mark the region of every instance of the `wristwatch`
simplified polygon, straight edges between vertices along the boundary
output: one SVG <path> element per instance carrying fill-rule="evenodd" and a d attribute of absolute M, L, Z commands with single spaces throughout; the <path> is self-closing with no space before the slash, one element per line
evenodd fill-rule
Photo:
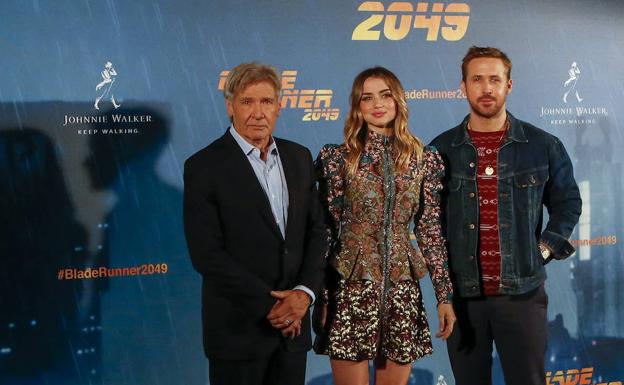
<path fill-rule="evenodd" d="M 551 256 L 551 251 L 547 246 L 542 243 L 540 243 L 539 246 L 541 254 L 542 257 L 544 261 L 548 260 Z"/>

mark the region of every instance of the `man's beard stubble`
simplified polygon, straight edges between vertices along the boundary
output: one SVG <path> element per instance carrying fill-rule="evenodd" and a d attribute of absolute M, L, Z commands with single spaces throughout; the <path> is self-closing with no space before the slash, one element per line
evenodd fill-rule
<path fill-rule="evenodd" d="M 490 119 L 496 116 L 500 113 L 504 106 L 505 100 L 499 104 L 497 98 L 490 96 L 483 96 L 478 98 L 476 103 L 469 101 L 470 106 L 472 111 L 477 115 L 486 119 Z M 491 107 L 487 109 L 480 107 L 479 103 L 486 98 L 491 100 L 495 103 Z"/>

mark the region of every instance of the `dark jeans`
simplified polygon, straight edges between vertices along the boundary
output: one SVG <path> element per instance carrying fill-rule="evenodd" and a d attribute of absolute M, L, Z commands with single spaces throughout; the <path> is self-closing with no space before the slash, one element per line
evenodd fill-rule
<path fill-rule="evenodd" d="M 209 359 L 209 373 L 210 385 L 303 385 L 305 381 L 306 352 L 287 352 L 280 347 L 273 355 L 266 357 L 250 360 L 241 360 Z"/>
<path fill-rule="evenodd" d="M 491 385 L 492 359 L 493 341 L 500 357 L 506 385 L 545 385 L 545 361 L 547 330 L 547 307 L 548 299 L 543 284 L 536 289 L 524 294 L 511 296 L 498 296 L 473 298 L 454 298 L 454 307 L 458 321 L 447 343 L 448 352 L 455 379 L 457 385 Z"/>

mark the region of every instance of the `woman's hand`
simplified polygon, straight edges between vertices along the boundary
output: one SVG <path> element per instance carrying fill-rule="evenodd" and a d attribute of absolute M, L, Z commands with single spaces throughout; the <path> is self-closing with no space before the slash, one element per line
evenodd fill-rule
<path fill-rule="evenodd" d="M 453 330 L 454 324 L 456 319 L 452 304 L 446 303 L 440 303 L 437 308 L 438 312 L 439 326 L 439 330 L 436 334 L 436 337 L 446 340 L 451 334 Z"/>

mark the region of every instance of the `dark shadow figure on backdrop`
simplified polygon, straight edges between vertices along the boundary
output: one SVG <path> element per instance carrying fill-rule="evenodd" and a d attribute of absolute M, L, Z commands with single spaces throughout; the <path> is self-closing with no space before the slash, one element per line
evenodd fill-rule
<path fill-rule="evenodd" d="M 112 268 L 167 264 L 166 272 L 128 277 L 116 277 L 99 280 L 99 316 L 102 327 L 102 375 L 104 384 L 117 385 L 151 385 L 206 384 L 206 361 L 201 350 L 200 287 L 187 254 L 182 225 L 182 194 L 177 188 L 163 181 L 156 173 L 156 164 L 169 139 L 169 126 L 163 114 L 151 108 L 121 109 L 112 112 L 121 115 L 151 115 L 151 123 L 117 123 L 99 124 L 95 127 L 101 132 L 105 129 L 138 129 L 140 133 L 106 134 L 91 135 L 89 142 L 90 153 L 84 164 L 91 178 L 92 187 L 97 190 L 111 190 L 116 195 L 116 202 L 101 227 L 104 232 L 104 241 L 94 264 Z"/>
<path fill-rule="evenodd" d="M 61 280 L 58 275 L 61 268 L 83 268 L 85 260 L 86 233 L 75 217 L 75 212 L 53 144 L 45 134 L 35 129 L 10 129 L 0 131 L 0 384 L 70 384 L 87 383 L 88 379 L 80 374 L 85 358 L 78 352 L 83 343 L 80 339 L 79 312 L 81 285 L 80 280 Z"/>

